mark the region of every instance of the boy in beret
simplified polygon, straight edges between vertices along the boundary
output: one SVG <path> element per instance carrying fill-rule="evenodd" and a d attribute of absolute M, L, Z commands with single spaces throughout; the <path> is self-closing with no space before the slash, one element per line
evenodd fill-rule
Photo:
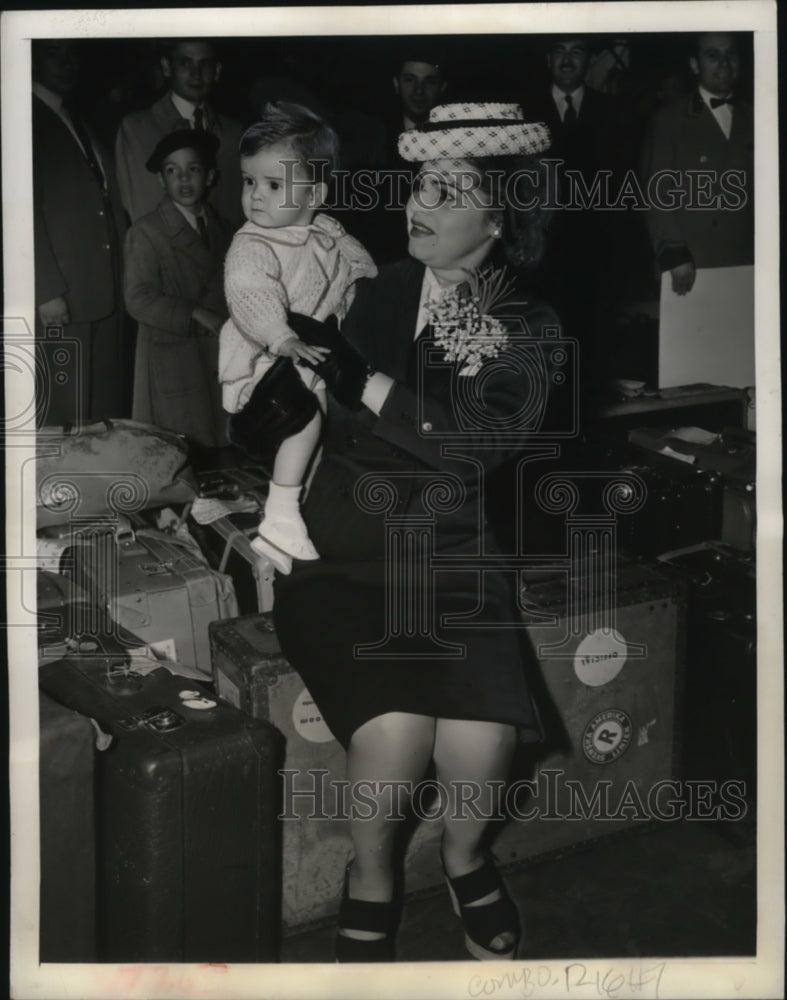
<path fill-rule="evenodd" d="M 147 169 L 157 176 L 164 194 L 156 209 L 136 222 L 128 232 L 125 249 L 124 284 L 127 311 L 139 322 L 134 379 L 133 419 L 187 435 L 193 442 L 209 448 L 227 444 L 220 388 L 217 378 L 218 334 L 227 315 L 223 291 L 223 261 L 232 237 L 232 228 L 206 201 L 215 178 L 218 138 L 206 131 L 185 128 L 162 137 L 147 161 Z"/>

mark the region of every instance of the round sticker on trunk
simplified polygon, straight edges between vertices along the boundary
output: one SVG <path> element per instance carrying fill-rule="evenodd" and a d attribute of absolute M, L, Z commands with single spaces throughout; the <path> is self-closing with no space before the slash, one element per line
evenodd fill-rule
<path fill-rule="evenodd" d="M 627 657 L 627 643 L 615 629 L 597 629 L 589 634 L 579 643 L 574 656 L 574 669 L 579 680 L 588 686 L 597 687 L 608 683 L 616 677 L 625 664 Z"/>
<path fill-rule="evenodd" d="M 584 753 L 587 759 L 597 764 L 606 764 L 618 759 L 626 750 L 631 742 L 632 732 L 632 722 L 627 714 L 617 709 L 610 709 L 597 714 L 585 727 L 582 743 Z"/>
<path fill-rule="evenodd" d="M 294 703 L 292 713 L 294 728 L 301 737 L 310 742 L 321 743 L 333 740 L 333 736 L 323 719 L 320 712 L 308 691 L 305 687 Z"/>

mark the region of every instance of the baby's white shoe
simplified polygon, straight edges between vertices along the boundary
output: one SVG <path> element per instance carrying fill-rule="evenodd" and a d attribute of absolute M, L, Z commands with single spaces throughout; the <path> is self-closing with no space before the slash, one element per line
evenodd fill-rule
<path fill-rule="evenodd" d="M 320 558 L 309 537 L 307 529 L 301 515 L 298 502 L 301 486 L 283 486 L 271 481 L 263 518 L 258 528 L 259 541 L 267 543 L 265 547 L 261 547 L 256 550 L 265 553 L 282 573 L 290 573 L 291 565 L 286 569 L 279 564 L 283 562 L 280 556 L 278 562 L 272 555 L 271 549 L 292 558 L 307 561 L 314 561 Z"/>
<path fill-rule="evenodd" d="M 296 559 L 309 561 L 313 561 L 321 558 L 309 538 L 305 524 L 299 514 L 288 513 L 287 515 L 278 514 L 275 518 L 265 516 L 257 529 L 259 537 Z"/>
<path fill-rule="evenodd" d="M 255 552 L 269 561 L 280 572 L 285 575 L 290 575 L 292 566 L 292 558 L 287 554 L 260 537 L 256 537 L 251 542 L 251 547 Z"/>

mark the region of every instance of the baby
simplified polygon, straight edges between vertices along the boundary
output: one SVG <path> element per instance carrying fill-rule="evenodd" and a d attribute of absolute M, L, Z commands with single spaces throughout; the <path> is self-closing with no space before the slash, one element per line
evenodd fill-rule
<path fill-rule="evenodd" d="M 356 280 L 377 274 L 370 255 L 333 219 L 317 211 L 327 198 L 327 181 L 338 160 L 338 137 L 329 125 L 305 107 L 284 102 L 266 106 L 262 120 L 250 127 L 241 138 L 242 206 L 247 222 L 236 232 L 225 261 L 225 293 L 230 316 L 220 333 L 219 371 L 224 409 L 242 419 L 248 409 L 266 405 L 266 396 L 282 383 L 280 358 L 291 359 L 302 382 L 319 400 L 307 425 L 283 439 L 276 450 L 268 498 L 253 547 L 285 574 L 290 572 L 292 559 L 313 560 L 319 558 L 300 514 L 299 501 L 304 478 L 319 440 L 326 403 L 325 383 L 305 364 L 322 362 L 327 350 L 303 343 L 287 322 L 287 312 L 303 314 L 321 321 L 334 314 L 341 323 L 352 301 Z"/>

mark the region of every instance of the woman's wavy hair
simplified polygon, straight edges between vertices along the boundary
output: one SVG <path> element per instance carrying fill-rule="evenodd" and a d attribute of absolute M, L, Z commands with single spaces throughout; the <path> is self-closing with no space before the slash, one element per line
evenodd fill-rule
<path fill-rule="evenodd" d="M 495 266 L 507 265 L 520 275 L 535 271 L 543 258 L 548 227 L 553 213 L 547 208 L 548 188 L 547 167 L 539 155 L 468 157 L 468 161 L 481 175 L 481 188 L 492 196 L 493 212 L 500 215 L 501 237 L 497 242 L 490 261 Z"/>

